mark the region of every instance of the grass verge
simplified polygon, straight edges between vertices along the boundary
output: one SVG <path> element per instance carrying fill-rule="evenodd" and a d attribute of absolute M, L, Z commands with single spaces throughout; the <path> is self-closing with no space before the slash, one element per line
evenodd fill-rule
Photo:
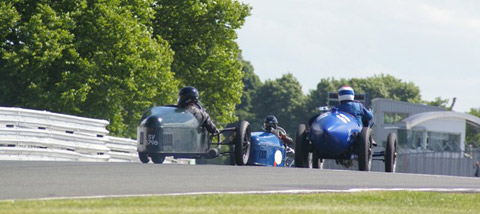
<path fill-rule="evenodd" d="M 138 197 L 120 198 L 86 199 L 41 200 L 31 201 L 25 200 L 0 202 L 0 213 L 14 214 L 19 213 L 136 213 L 246 213 L 250 214 L 259 213 L 347 213 L 387 213 L 391 214 L 398 213 L 420 213 L 424 214 L 433 213 L 480 213 L 480 194 L 416 192 L 401 191 L 399 192 L 375 192 L 341 193 L 301 194 L 256 194 L 234 195 L 223 194 L 215 195 L 175 196 Z"/>

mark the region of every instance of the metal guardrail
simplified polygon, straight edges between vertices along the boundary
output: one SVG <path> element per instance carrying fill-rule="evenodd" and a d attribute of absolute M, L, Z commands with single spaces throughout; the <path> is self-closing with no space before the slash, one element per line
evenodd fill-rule
<path fill-rule="evenodd" d="M 112 161 L 122 161 L 137 162 L 136 140 L 108 136 L 109 131 L 105 128 L 109 125 L 109 121 L 81 117 L 43 111 L 18 108 L 14 108 L 0 107 L 0 160 L 51 160 L 74 161 L 97 161 L 101 162 Z"/>

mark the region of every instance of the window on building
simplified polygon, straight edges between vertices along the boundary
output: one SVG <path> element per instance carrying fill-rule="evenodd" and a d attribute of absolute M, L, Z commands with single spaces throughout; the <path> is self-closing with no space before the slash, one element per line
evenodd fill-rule
<path fill-rule="evenodd" d="M 440 152 L 448 151 L 453 152 L 458 152 L 461 150 L 460 147 L 460 134 L 449 133 L 433 132 L 428 132 L 428 142 L 427 149 L 430 150 Z"/>
<path fill-rule="evenodd" d="M 388 112 L 384 112 L 384 124 L 394 124 L 399 122 L 408 117 L 408 114 L 406 113 L 400 113 Z"/>
<path fill-rule="evenodd" d="M 457 133 L 436 132 L 421 130 L 411 130 L 399 129 L 398 131 L 397 129 L 399 147 L 409 149 L 424 151 L 445 152 L 457 152 L 461 151 L 460 144 L 461 135 Z"/>

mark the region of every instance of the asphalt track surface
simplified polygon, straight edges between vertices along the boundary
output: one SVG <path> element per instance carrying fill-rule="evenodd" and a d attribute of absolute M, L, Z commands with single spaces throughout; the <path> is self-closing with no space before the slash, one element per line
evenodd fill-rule
<path fill-rule="evenodd" d="M 68 197 L 97 197 L 149 195 L 247 192 L 271 192 L 345 191 L 360 189 L 406 189 L 428 191 L 432 190 L 464 192 L 480 192 L 480 179 L 476 178 L 409 174 L 370 172 L 362 172 L 346 170 L 329 170 L 243 166 L 193 165 L 185 165 L 167 164 L 161 165 L 134 163 L 108 163 L 74 162 L 22 161 L 0 161 L 0 200 L 61 198 Z"/>

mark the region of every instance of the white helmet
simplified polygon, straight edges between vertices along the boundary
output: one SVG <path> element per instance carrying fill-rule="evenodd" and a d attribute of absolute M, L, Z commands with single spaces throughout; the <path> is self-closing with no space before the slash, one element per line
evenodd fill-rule
<path fill-rule="evenodd" d="M 354 91 L 351 87 L 347 86 L 343 86 L 339 89 L 338 94 L 338 98 L 340 102 L 345 100 L 349 100 L 353 101 L 354 99 Z"/>

